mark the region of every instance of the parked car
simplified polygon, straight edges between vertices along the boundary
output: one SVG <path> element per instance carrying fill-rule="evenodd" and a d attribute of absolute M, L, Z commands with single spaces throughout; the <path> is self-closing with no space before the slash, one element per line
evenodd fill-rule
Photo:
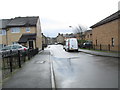
<path fill-rule="evenodd" d="M 10 50 L 14 51 L 17 50 L 15 51 L 19 50 L 24 52 L 28 50 L 29 49 L 19 44 L 12 44 L 14 45 L 10 45 L 6 46 L 0 50 L 0 53 L 10 51 Z"/>
<path fill-rule="evenodd" d="M 63 47 L 65 50 L 66 51 L 74 51 L 72 50 L 77 51 L 78 51 L 78 43 L 76 38 L 70 38 L 65 41 L 65 46 Z"/>
<path fill-rule="evenodd" d="M 92 42 L 85 42 L 84 44 L 83 42 L 82 48 L 92 48 Z"/>

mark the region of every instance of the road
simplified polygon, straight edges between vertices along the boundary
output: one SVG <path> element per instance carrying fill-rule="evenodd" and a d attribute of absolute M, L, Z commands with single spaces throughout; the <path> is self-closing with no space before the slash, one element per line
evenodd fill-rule
<path fill-rule="evenodd" d="M 49 49 L 51 53 L 51 59 L 53 63 L 53 67 L 55 75 L 55 79 L 56 87 L 59 88 L 118 88 L 118 60 L 117 58 L 107 57 L 97 56 L 84 53 L 80 52 L 68 52 L 64 51 L 63 46 L 61 45 L 51 45 L 50 44 Z"/>
<path fill-rule="evenodd" d="M 50 88 L 56 86 L 56 88 L 100 88 L 117 88 L 118 86 L 118 60 L 117 58 L 105 57 L 97 56 L 88 54 L 81 52 L 67 52 L 64 50 L 62 45 L 51 45 L 46 48 L 46 49 L 35 56 L 29 61 L 24 64 L 21 69 L 17 71 L 7 80 L 3 83 L 3 88 Z"/>

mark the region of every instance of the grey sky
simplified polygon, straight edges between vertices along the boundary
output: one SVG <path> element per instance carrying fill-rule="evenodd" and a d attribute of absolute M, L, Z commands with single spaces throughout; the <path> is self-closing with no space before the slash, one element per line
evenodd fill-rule
<path fill-rule="evenodd" d="M 56 36 L 58 32 L 64 33 L 68 32 L 68 33 L 72 32 L 72 28 L 69 28 L 70 24 L 74 29 L 78 24 L 82 25 L 86 27 L 89 27 L 94 24 L 108 16 L 112 14 L 118 10 L 118 4 L 119 0 L 1 0 L 0 11 L 1 11 L 0 15 L 0 19 L 8 18 L 12 18 L 20 16 L 40 16 L 41 22 L 42 32 L 47 36 Z"/>

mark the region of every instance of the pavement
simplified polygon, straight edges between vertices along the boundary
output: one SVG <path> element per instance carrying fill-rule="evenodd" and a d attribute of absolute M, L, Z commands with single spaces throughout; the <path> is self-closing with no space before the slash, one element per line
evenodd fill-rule
<path fill-rule="evenodd" d="M 97 51 L 87 50 L 83 49 L 79 49 L 80 52 L 82 52 L 94 55 L 101 56 L 113 57 L 117 58 L 120 57 L 119 53 L 115 52 L 107 52 Z"/>
<path fill-rule="evenodd" d="M 5 82 L 3 84 L 3 89 L 6 88 L 50 88 L 52 87 L 51 82 L 51 78 L 50 63 L 50 52 L 47 50 L 41 52 L 40 53 L 33 57 L 30 61 L 26 62 L 20 70 L 19 70 L 13 75 Z"/>

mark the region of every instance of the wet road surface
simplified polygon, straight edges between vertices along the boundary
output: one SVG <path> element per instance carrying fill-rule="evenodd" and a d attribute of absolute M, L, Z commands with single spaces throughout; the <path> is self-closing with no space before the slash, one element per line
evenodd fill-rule
<path fill-rule="evenodd" d="M 105 57 L 97 56 L 84 53 L 80 52 L 68 52 L 64 51 L 63 46 L 61 45 L 52 45 L 48 46 L 50 47 L 49 49 L 51 53 L 51 58 L 49 58 L 53 61 L 53 65 L 55 76 L 55 81 L 57 88 L 118 88 L 118 60 L 117 58 Z"/>

